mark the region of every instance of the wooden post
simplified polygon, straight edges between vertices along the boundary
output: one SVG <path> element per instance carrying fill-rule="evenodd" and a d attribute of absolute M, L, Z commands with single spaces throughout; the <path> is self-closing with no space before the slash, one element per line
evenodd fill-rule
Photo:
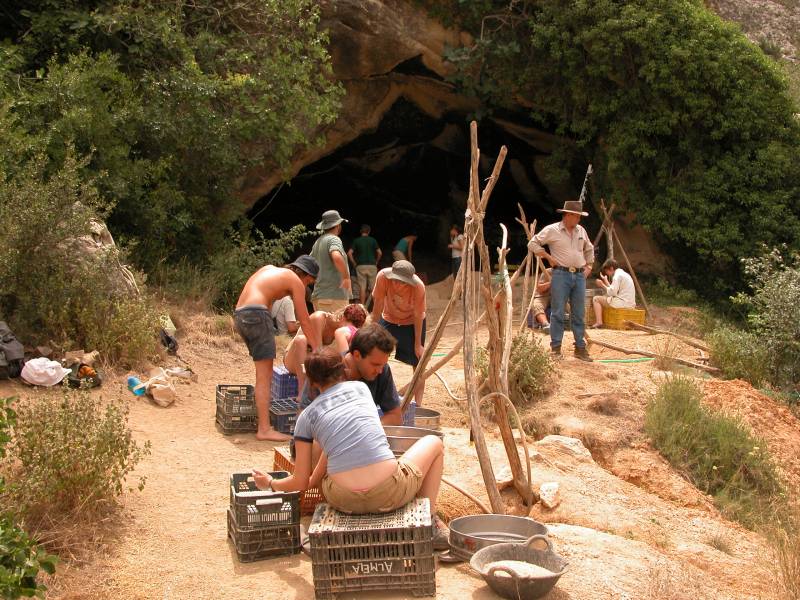
<path fill-rule="evenodd" d="M 651 352 L 650 351 L 629 349 L 608 343 L 592 339 L 586 336 L 588 343 L 597 345 L 630 355 L 635 354 L 653 358 L 661 358 L 675 362 L 680 364 L 698 369 L 713 374 L 718 374 L 721 372 L 718 368 L 693 362 L 688 360 L 677 357 L 673 357 Z"/>

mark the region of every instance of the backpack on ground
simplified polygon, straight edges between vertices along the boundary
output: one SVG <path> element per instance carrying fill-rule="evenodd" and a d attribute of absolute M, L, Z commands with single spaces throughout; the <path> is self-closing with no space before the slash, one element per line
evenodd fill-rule
<path fill-rule="evenodd" d="M 24 363 L 24 348 L 4 321 L 0 321 L 0 379 L 14 378 L 19 377 Z"/>

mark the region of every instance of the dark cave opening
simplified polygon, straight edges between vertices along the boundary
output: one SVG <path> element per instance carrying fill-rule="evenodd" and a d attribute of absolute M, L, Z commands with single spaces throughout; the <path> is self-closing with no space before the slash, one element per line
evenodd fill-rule
<path fill-rule="evenodd" d="M 256 203 L 249 214 L 257 226 L 267 233 L 271 224 L 286 229 L 300 222 L 312 230 L 325 210 L 336 209 L 348 220 L 341 234 L 345 247 L 349 248 L 362 223 L 368 224 L 384 252 L 380 267 L 391 266 L 391 250 L 401 237 L 413 233 L 419 235 L 414 250 L 414 265 L 431 283 L 446 277 L 449 271 L 449 229 L 451 223 L 463 223 L 467 192 L 470 155 L 467 115 L 451 113 L 435 120 L 410 102 L 400 98 L 384 116 L 377 129 L 339 148 L 333 153 L 305 167 L 289 182 L 277 188 Z M 481 151 L 480 174 L 483 187 L 491 172 L 501 146 L 509 148 L 506 161 L 489 203 L 485 223 L 486 238 L 493 256 L 501 238 L 500 222 L 509 228 L 510 264 L 518 263 L 525 255 L 525 236 L 516 219 L 519 215 L 517 203 L 522 205 L 529 220 L 537 219 L 539 228 L 558 219 L 556 209 L 567 195 L 576 194 L 573 181 L 568 183 L 563 194 L 542 182 L 541 173 L 549 152 L 524 141 L 493 119 L 484 119 L 479 128 L 479 143 Z M 308 239 L 303 250 L 309 250 L 314 239 Z"/>

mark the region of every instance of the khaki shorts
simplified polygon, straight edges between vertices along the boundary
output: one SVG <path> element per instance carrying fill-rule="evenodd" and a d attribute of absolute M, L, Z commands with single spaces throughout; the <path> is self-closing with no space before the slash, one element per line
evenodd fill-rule
<path fill-rule="evenodd" d="M 323 311 L 331 313 L 334 313 L 345 308 L 349 305 L 349 300 L 340 299 L 313 299 L 312 303 L 315 311 Z"/>
<path fill-rule="evenodd" d="M 357 279 L 360 290 L 366 292 L 373 289 L 375 284 L 377 273 L 377 265 L 360 265 L 356 267 Z"/>
<path fill-rule="evenodd" d="M 417 495 L 422 484 L 423 476 L 417 466 L 401 457 L 397 461 L 397 467 L 394 473 L 385 480 L 367 491 L 351 491 L 336 484 L 333 479 L 326 475 L 322 481 L 322 491 L 328 503 L 341 512 L 357 514 L 378 513 L 384 513 L 392 511 L 407 504 Z"/>
<path fill-rule="evenodd" d="M 601 305 L 616 308 L 635 308 L 633 307 L 628 307 L 624 306 L 624 302 L 620 299 L 616 297 L 600 296 L 594 296 L 592 301 Z"/>
<path fill-rule="evenodd" d="M 542 297 L 538 297 L 534 299 L 533 308 L 533 313 L 534 317 L 540 314 L 546 314 L 546 310 L 550 303 L 550 296 L 544 296 Z"/>

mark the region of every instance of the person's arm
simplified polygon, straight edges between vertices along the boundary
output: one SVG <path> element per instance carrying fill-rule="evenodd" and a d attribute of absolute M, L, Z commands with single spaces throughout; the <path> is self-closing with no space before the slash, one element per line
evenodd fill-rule
<path fill-rule="evenodd" d="M 349 268 L 340 250 L 336 249 L 332 249 L 330 252 L 330 257 L 342 280 L 339 287 L 351 293 L 351 284 Z"/>
<path fill-rule="evenodd" d="M 584 277 L 588 278 L 592 271 L 594 259 L 594 247 L 590 240 L 589 240 L 587 232 L 583 228 L 583 237 L 584 241 L 583 250 L 583 254 L 586 265 L 584 269 Z"/>
<path fill-rule="evenodd" d="M 401 400 L 394 381 L 391 369 L 387 364 L 377 379 L 375 386 L 375 394 L 374 401 L 381 409 L 383 414 L 380 420 L 383 425 L 402 425 Z"/>
<path fill-rule="evenodd" d="M 311 488 L 316 488 L 320 487 L 321 482 L 327 472 L 327 454 L 323 451 L 309 480 L 308 487 Z"/>
<path fill-rule="evenodd" d="M 373 297 L 372 321 L 376 323 L 378 322 L 382 315 L 385 299 L 386 292 L 385 285 L 385 277 L 380 271 L 377 276 L 374 288 L 372 293 Z"/>
<path fill-rule="evenodd" d="M 380 260 L 381 260 L 383 254 L 381 249 L 378 245 L 376 241 L 375 244 L 376 265 L 380 264 Z"/>
<path fill-rule="evenodd" d="M 611 282 L 606 290 L 606 294 L 610 297 L 614 297 L 619 296 L 621 284 L 621 277 L 617 276 L 617 273 L 615 272 Z"/>
<path fill-rule="evenodd" d="M 305 288 L 299 278 L 295 277 L 297 281 L 292 283 L 292 298 L 297 320 L 302 328 L 309 346 L 314 350 L 320 347 L 321 343 L 321 332 L 313 327 L 309 316 L 305 301 Z"/>
<path fill-rule="evenodd" d="M 408 247 L 407 248 L 408 260 L 409 262 L 413 262 L 412 254 L 412 250 L 413 246 L 415 240 L 407 240 Z"/>
<path fill-rule="evenodd" d="M 455 239 L 453 243 L 450 245 L 452 249 L 454 249 L 458 251 L 461 251 L 463 247 L 463 240 L 464 238 L 463 234 L 459 234 Z"/>
<path fill-rule="evenodd" d="M 403 424 L 401 408 L 402 407 L 398 406 L 397 407 L 388 412 L 384 412 L 380 419 L 382 425 L 393 426 L 400 426 Z"/>
<path fill-rule="evenodd" d="M 343 326 L 336 329 L 334 333 L 334 346 L 337 352 L 341 355 L 346 354 L 349 348 L 348 337 L 350 333 L 350 328 L 346 326 Z"/>
<path fill-rule="evenodd" d="M 266 472 L 263 472 L 257 469 L 253 469 L 253 476 L 257 488 L 262 490 L 271 489 L 275 491 L 303 491 L 311 487 L 309 484 L 311 477 L 311 451 L 312 443 L 304 440 L 295 439 L 295 444 L 296 456 L 294 473 L 287 478 L 279 479 L 274 478 Z M 323 462 L 321 457 L 320 462 Z"/>
<path fill-rule="evenodd" d="M 532 237 L 528 245 L 529 250 L 533 252 L 535 256 L 547 260 L 551 267 L 559 266 L 558 265 L 557 261 L 546 251 L 544 247 L 548 242 L 548 234 L 550 230 L 546 227 L 537 234 Z"/>
<path fill-rule="evenodd" d="M 353 255 L 354 251 L 352 247 L 348 250 L 347 255 L 349 259 L 349 260 L 354 267 L 358 267 Z"/>

